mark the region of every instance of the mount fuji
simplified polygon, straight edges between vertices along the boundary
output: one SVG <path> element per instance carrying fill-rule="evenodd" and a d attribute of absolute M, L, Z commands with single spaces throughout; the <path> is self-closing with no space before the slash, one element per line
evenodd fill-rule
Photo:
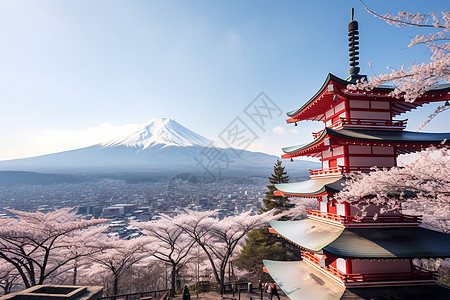
<path fill-rule="evenodd" d="M 0 171 L 22 171 L 84 174 L 135 173 L 172 174 L 179 172 L 187 172 L 195 174 L 204 175 L 206 170 L 198 161 L 206 161 L 207 157 L 201 157 L 206 153 L 219 150 L 230 163 L 221 166 L 221 175 L 235 175 L 244 174 L 265 175 L 270 174 L 278 157 L 264 153 L 241 150 L 237 156 L 234 149 L 217 147 L 214 142 L 188 129 L 172 119 L 164 118 L 158 118 L 145 123 L 138 130 L 120 138 L 88 147 L 30 158 L 0 161 Z M 317 168 L 317 163 L 305 161 L 302 165 L 304 171 L 309 167 Z"/>

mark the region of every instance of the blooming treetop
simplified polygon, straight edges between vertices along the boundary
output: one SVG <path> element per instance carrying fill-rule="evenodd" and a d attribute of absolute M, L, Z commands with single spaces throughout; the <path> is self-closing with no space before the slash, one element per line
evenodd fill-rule
<path fill-rule="evenodd" d="M 175 293 L 176 275 L 180 269 L 192 255 L 189 255 L 192 247 L 194 245 L 195 241 L 188 236 L 179 224 L 184 221 L 184 215 L 179 215 L 173 218 L 168 216 L 162 215 L 160 219 L 156 221 L 142 222 L 135 222 L 133 225 L 144 229 L 144 233 L 149 237 L 148 241 L 149 245 L 152 249 L 152 255 L 156 258 L 171 265 L 171 285 L 172 293 Z"/>
<path fill-rule="evenodd" d="M 129 269 L 142 260 L 152 254 L 148 247 L 148 239 L 145 237 L 141 237 L 129 240 L 124 240 L 114 237 L 110 237 L 103 235 L 98 241 L 99 245 L 105 250 L 89 257 L 94 263 L 90 268 L 88 276 L 94 277 L 101 273 L 107 271 L 113 276 L 113 294 L 118 294 L 119 288 L 119 280 Z"/>
<path fill-rule="evenodd" d="M 184 216 L 184 220 L 180 225 L 189 236 L 197 242 L 207 256 L 210 262 L 214 276 L 220 285 L 222 292 L 225 276 L 225 271 L 228 263 L 238 245 L 246 235 L 249 232 L 254 229 L 266 227 L 269 221 L 277 219 L 280 215 L 274 216 L 273 211 L 269 211 L 262 214 L 253 214 L 246 212 L 233 216 L 229 216 L 219 220 L 213 217 L 214 211 L 199 212 L 190 211 Z"/>
<path fill-rule="evenodd" d="M 388 205 L 386 209 L 397 209 L 399 204 L 414 201 L 416 207 L 419 207 L 415 211 L 422 212 L 424 206 L 428 206 L 428 215 L 432 215 L 436 218 L 443 216 L 448 219 L 450 212 L 450 150 L 447 148 L 429 148 L 419 153 L 416 160 L 401 167 L 393 167 L 389 169 L 378 169 L 369 173 L 351 173 L 344 189 L 336 195 L 336 199 L 340 201 L 354 202 L 368 195 L 372 195 L 376 196 L 371 200 L 371 204 Z M 400 194 L 400 198 L 388 196 L 394 193 Z M 405 190 L 414 193 L 414 196 L 404 194 Z"/>
<path fill-rule="evenodd" d="M 81 251 L 75 256 L 70 250 L 71 246 L 83 244 L 77 239 L 68 239 L 64 238 L 71 233 L 91 226 L 101 224 L 107 220 L 98 219 L 88 220 L 80 219 L 72 210 L 68 208 L 46 213 L 37 212 L 33 213 L 14 210 L 8 210 L 17 217 L 15 218 L 0 219 L 0 258 L 14 266 L 21 277 L 25 286 L 28 287 L 38 284 L 42 284 L 47 278 L 57 275 L 60 270 L 70 262 L 81 256 L 89 255 L 90 252 Z"/>
<path fill-rule="evenodd" d="M 450 13 L 443 10 L 440 14 L 434 13 L 426 14 L 401 12 L 396 15 L 386 14 L 380 15 L 366 7 L 363 2 L 364 6 L 368 12 L 390 24 L 398 27 L 413 26 L 421 28 L 434 28 L 437 32 L 429 34 L 418 35 L 412 38 L 408 47 L 411 47 L 422 44 L 427 46 L 431 53 L 430 63 L 412 64 L 408 69 L 403 66 L 398 70 L 388 67 L 392 72 L 388 74 L 381 74 L 378 76 L 370 77 L 368 82 L 364 80 L 354 85 L 349 85 L 349 88 L 364 90 L 370 90 L 380 85 L 388 82 L 392 82 L 396 88 L 391 92 L 391 96 L 399 98 L 404 97 L 405 101 L 412 102 L 430 89 L 443 82 L 450 82 L 450 44 L 448 41 L 450 37 L 448 33 L 450 30 Z"/>

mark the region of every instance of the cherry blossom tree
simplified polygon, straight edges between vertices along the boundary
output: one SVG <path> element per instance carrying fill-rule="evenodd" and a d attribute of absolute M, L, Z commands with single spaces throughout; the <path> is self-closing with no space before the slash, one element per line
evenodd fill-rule
<path fill-rule="evenodd" d="M 391 92 L 391 96 L 399 98 L 402 97 L 407 101 L 412 102 L 430 89 L 443 82 L 450 82 L 450 42 L 449 44 L 450 37 L 448 33 L 450 30 L 450 12 L 441 11 L 440 14 L 434 13 L 429 14 L 400 12 L 396 15 L 387 14 L 381 15 L 371 10 L 363 3 L 367 11 L 376 17 L 390 24 L 400 28 L 407 26 L 434 30 L 434 33 L 418 35 L 412 38 L 408 47 L 412 47 L 420 45 L 424 45 L 430 50 L 430 62 L 417 64 L 413 63 L 408 69 L 403 66 L 399 69 L 389 68 L 392 73 L 382 74 L 378 76 L 370 77 L 368 81 L 363 81 L 348 88 L 364 90 L 370 90 L 380 85 L 388 82 L 392 82 L 396 88 Z"/>
<path fill-rule="evenodd" d="M 429 148 L 419 153 L 416 159 L 412 162 L 400 167 L 393 167 L 389 169 L 376 169 L 372 172 L 368 173 L 351 173 L 345 188 L 335 196 L 338 201 L 346 201 L 351 203 L 359 201 L 361 198 L 371 195 L 370 203 L 378 205 L 386 205 L 386 210 L 406 207 L 410 211 L 415 211 L 415 213 L 425 213 L 428 217 L 424 219 L 425 225 L 439 229 L 442 231 L 448 230 L 448 216 L 450 212 L 450 150 L 446 147 L 437 149 L 435 148 Z M 392 197 L 393 194 L 398 194 L 400 197 Z"/>
<path fill-rule="evenodd" d="M 250 231 L 254 229 L 266 226 L 269 221 L 278 218 L 273 215 L 273 210 L 262 214 L 253 215 L 249 212 L 245 212 L 239 215 L 225 217 L 221 221 L 213 217 L 215 211 L 196 212 L 190 211 L 184 217 L 184 221 L 179 225 L 203 250 L 210 262 L 215 279 L 220 286 L 220 292 L 223 293 L 225 278 L 225 272 L 229 262 L 235 251 L 237 246 Z"/>
<path fill-rule="evenodd" d="M 144 222 L 137 222 L 133 225 L 144 229 L 145 234 L 150 237 L 149 242 L 151 243 L 151 247 L 154 249 L 153 256 L 159 260 L 168 264 L 171 266 L 171 294 L 174 295 L 176 288 L 176 275 L 181 267 L 185 264 L 189 257 L 191 249 L 195 243 L 195 240 L 191 239 L 179 225 L 184 221 L 184 215 L 179 215 L 173 218 L 168 216 L 162 215 L 160 219 L 156 221 Z"/>
<path fill-rule="evenodd" d="M 18 279 L 19 281 L 20 277 L 17 271 L 13 265 L 9 264 L 5 261 L 0 259 L 0 287 L 3 291 L 3 294 L 7 294 L 11 292 L 14 287 L 18 284 Z"/>
<path fill-rule="evenodd" d="M 123 240 L 113 237 L 102 236 L 98 241 L 98 243 L 104 250 L 89 257 L 93 263 L 90 268 L 88 275 L 90 277 L 95 277 L 99 274 L 107 272 L 111 275 L 113 283 L 113 289 L 112 291 L 113 295 L 117 295 L 119 291 L 119 280 L 135 265 L 152 254 L 146 246 L 148 243 L 148 239 L 144 237 L 128 240 Z"/>
<path fill-rule="evenodd" d="M 74 247 L 79 247 L 83 244 L 81 240 L 77 239 L 78 234 L 83 230 L 88 230 L 89 227 L 103 223 L 107 220 L 94 219 L 90 220 L 80 219 L 72 210 L 68 208 L 46 213 L 37 212 L 33 213 L 14 210 L 9 210 L 16 218 L 6 218 L 0 220 L 0 258 L 15 268 L 27 288 L 38 284 L 42 284 L 49 278 L 56 275 L 69 264 L 78 258 L 92 254 L 91 250 L 75 253 L 69 250 Z M 69 238 L 67 237 L 74 232 L 74 235 Z"/>

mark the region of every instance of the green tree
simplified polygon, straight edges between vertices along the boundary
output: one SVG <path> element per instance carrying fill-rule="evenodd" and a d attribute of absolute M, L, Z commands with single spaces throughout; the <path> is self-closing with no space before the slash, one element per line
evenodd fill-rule
<path fill-rule="evenodd" d="M 242 250 L 238 258 L 234 261 L 234 265 L 240 269 L 246 269 L 254 280 L 260 280 L 264 281 L 271 280 L 269 275 L 263 272 L 263 259 L 282 260 L 285 256 L 285 249 L 283 249 L 278 237 L 274 234 L 270 233 L 267 228 L 265 229 L 258 229 L 251 231 L 248 235 L 247 241 L 243 246 Z"/>
<path fill-rule="evenodd" d="M 263 207 L 261 208 L 261 212 L 265 212 L 276 208 L 275 214 L 285 211 L 295 206 L 295 205 L 291 203 L 288 197 L 282 196 L 275 196 L 274 193 L 276 191 L 275 184 L 285 183 L 289 183 L 289 177 L 285 171 L 285 167 L 282 166 L 282 161 L 278 159 L 274 166 L 274 170 L 273 174 L 269 177 L 270 185 L 267 185 L 268 190 L 263 200 Z"/>
<path fill-rule="evenodd" d="M 263 280 L 261 281 L 271 280 L 270 275 L 263 273 L 263 259 L 280 260 L 284 261 L 289 260 L 300 260 L 300 252 L 297 247 L 286 242 L 283 238 L 279 237 L 275 234 L 269 233 L 268 228 L 263 229 L 257 229 L 250 232 L 247 240 L 243 247 L 239 257 L 235 260 L 234 265 L 241 269 L 249 271 L 251 277 L 255 280 Z M 274 166 L 274 171 L 269 178 L 270 184 L 267 186 L 268 190 L 263 201 L 263 206 L 260 210 L 260 213 L 275 209 L 275 215 L 296 206 L 286 197 L 274 195 L 275 188 L 274 184 L 289 182 L 289 177 L 282 164 L 281 160 L 277 160 Z"/>

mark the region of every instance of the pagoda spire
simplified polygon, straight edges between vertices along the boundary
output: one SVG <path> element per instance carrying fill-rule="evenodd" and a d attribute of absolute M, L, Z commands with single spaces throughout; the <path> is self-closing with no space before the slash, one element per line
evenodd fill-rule
<path fill-rule="evenodd" d="M 351 21 L 348 25 L 349 56 L 350 66 L 351 66 L 349 70 L 350 76 L 346 80 L 354 83 L 362 78 L 368 79 L 366 75 L 359 75 L 360 70 L 359 65 L 358 59 L 359 61 L 359 54 L 358 50 L 359 50 L 358 22 L 354 20 L 354 8 L 351 8 Z"/>

